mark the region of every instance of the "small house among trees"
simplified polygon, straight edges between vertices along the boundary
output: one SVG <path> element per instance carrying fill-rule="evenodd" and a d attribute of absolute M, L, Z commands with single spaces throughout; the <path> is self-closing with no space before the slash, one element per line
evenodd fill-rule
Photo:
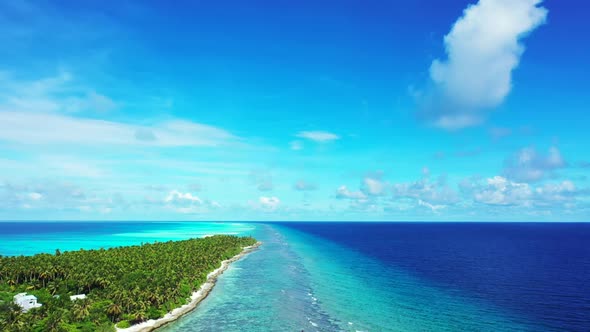
<path fill-rule="evenodd" d="M 14 303 L 21 307 L 23 312 L 28 312 L 30 309 L 37 308 L 41 307 L 43 305 L 41 303 L 37 303 L 37 298 L 33 295 L 27 295 L 27 293 L 19 293 L 13 297 L 14 301 Z"/>

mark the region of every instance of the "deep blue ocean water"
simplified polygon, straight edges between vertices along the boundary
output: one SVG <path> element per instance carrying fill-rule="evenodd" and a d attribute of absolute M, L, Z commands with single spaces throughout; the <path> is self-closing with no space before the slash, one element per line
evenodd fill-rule
<path fill-rule="evenodd" d="M 293 223 L 288 227 L 332 241 L 380 261 L 385 265 L 405 270 L 412 275 L 436 287 L 459 293 L 468 298 L 487 303 L 507 311 L 539 329 L 552 329 L 564 331 L 583 330 L 590 331 L 590 224 L 586 223 L 378 223 L 365 224 L 351 223 Z"/>
<path fill-rule="evenodd" d="M 194 311 L 161 331 L 553 331 L 590 331 L 590 224 L 554 223 L 212 223 L 48 223 L 0 223 L 0 255 L 14 255 L 77 249 L 106 247 L 202 236 L 219 233 L 257 236 L 264 244 L 260 249 L 232 265 L 220 278 L 210 296 Z"/>

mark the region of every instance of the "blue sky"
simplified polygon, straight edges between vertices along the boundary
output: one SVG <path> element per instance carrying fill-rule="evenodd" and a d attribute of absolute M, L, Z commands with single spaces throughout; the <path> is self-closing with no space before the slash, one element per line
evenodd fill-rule
<path fill-rule="evenodd" d="M 0 217 L 5 220 L 473 220 L 587 220 L 590 213 L 589 91 L 590 28 L 582 1 L 531 0 L 423 1 L 226 1 L 181 3 L 133 1 L 109 4 L 102 1 L 7 1 L 0 3 Z"/>

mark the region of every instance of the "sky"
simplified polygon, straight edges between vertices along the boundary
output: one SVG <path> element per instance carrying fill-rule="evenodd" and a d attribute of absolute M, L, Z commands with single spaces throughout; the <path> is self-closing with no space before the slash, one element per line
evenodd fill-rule
<path fill-rule="evenodd" d="M 123 220 L 506 221 L 590 221 L 590 114 L 587 107 L 590 101 L 590 21 L 584 16 L 590 5 L 575 0 L 439 0 L 241 1 L 123 1 L 22 1 L 0 1 L 0 220 Z"/>

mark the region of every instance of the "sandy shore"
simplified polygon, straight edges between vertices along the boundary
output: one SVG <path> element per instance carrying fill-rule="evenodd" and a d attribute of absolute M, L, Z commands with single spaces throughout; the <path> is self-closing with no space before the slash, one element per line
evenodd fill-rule
<path fill-rule="evenodd" d="M 202 300 L 207 297 L 215 284 L 217 277 L 223 273 L 228 268 L 229 264 L 238 260 L 247 254 L 251 252 L 261 245 L 261 242 L 258 242 L 252 246 L 244 247 L 242 252 L 231 258 L 222 262 L 220 267 L 208 274 L 206 282 L 201 286 L 199 290 L 193 293 L 190 298 L 191 299 L 189 303 L 173 310 L 160 319 L 154 320 L 152 319 L 132 326 L 124 329 L 116 328 L 117 332 L 147 332 L 152 331 L 166 324 L 176 320 L 185 314 L 195 309 Z"/>

